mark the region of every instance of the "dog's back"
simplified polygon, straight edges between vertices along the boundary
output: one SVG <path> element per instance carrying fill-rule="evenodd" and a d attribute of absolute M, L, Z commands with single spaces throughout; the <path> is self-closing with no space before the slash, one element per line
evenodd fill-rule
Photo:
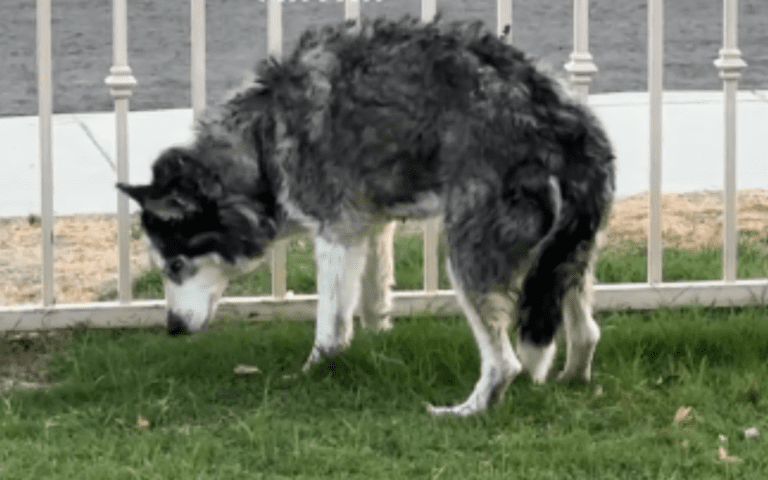
<path fill-rule="evenodd" d="M 341 27 L 304 35 L 293 54 L 282 62 L 266 61 L 260 65 L 255 89 L 271 99 L 269 108 L 286 133 L 289 153 L 276 156 L 292 198 L 303 212 L 327 222 L 349 207 L 397 215 L 408 205 L 436 195 L 441 199 L 440 210 L 454 188 L 488 188 L 507 204 L 537 183 L 547 190 L 550 176 L 557 178 L 565 208 L 574 215 L 589 215 L 598 225 L 613 193 L 613 156 L 609 142 L 592 113 L 562 92 L 559 83 L 537 70 L 522 53 L 474 25 L 425 25 L 409 20 L 397 22 L 379 21 L 365 24 L 359 34 Z M 242 111 L 237 96 L 232 109 Z M 528 200 L 538 202 L 541 191 Z"/>

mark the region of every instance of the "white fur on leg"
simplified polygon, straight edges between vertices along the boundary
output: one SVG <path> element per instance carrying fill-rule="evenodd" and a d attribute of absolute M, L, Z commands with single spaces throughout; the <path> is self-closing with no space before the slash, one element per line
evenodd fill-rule
<path fill-rule="evenodd" d="M 558 376 L 558 380 L 566 382 L 581 380 L 589 381 L 591 377 L 591 369 L 594 353 L 600 337 L 600 330 L 592 315 L 591 300 L 591 282 L 587 279 L 583 288 L 573 288 L 566 293 L 564 300 L 564 318 L 567 347 L 566 363 L 563 370 Z"/>
<path fill-rule="evenodd" d="M 553 362 L 556 351 L 556 344 L 553 340 L 550 344 L 542 346 L 536 345 L 520 340 L 519 339 L 517 347 L 517 353 L 524 368 L 531 376 L 534 382 L 540 384 L 545 382 Z"/>
<path fill-rule="evenodd" d="M 484 410 L 493 403 L 501 400 L 508 385 L 522 371 L 522 367 L 512 348 L 507 331 L 509 315 L 512 310 L 512 301 L 509 297 L 496 293 L 486 294 L 474 302 L 471 302 L 454 277 L 449 264 L 448 272 L 455 290 L 458 301 L 464 311 L 473 332 L 479 348 L 481 360 L 481 368 L 480 377 L 469 397 L 463 403 L 450 407 L 428 407 L 432 415 L 449 415 L 468 416 Z"/>
<path fill-rule="evenodd" d="M 315 241 L 318 281 L 317 285 L 318 299 L 317 316 L 314 347 L 304 367 L 305 371 L 321 360 L 324 355 L 336 353 L 349 347 L 353 334 L 353 314 L 359 300 L 360 288 L 360 279 L 364 266 L 367 244 L 361 241 L 348 245 L 330 242 L 318 236 Z"/>
<path fill-rule="evenodd" d="M 366 262 L 361 282 L 362 286 L 362 293 L 360 313 L 361 326 L 374 331 L 388 330 L 392 328 L 390 314 L 392 305 L 391 296 L 391 288 L 394 284 L 394 274 L 393 239 L 396 226 L 395 222 L 390 222 L 379 231 L 370 236 Z"/>

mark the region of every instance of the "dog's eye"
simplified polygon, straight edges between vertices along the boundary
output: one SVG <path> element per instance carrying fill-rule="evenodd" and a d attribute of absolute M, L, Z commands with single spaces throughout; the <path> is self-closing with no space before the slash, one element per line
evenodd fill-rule
<path fill-rule="evenodd" d="M 176 257 L 168 262 L 166 268 L 168 275 L 179 275 L 184 268 L 186 262 L 182 258 Z"/>

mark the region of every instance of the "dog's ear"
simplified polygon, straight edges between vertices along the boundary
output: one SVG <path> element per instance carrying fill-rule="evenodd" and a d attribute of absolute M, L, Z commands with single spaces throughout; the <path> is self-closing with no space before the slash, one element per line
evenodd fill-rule
<path fill-rule="evenodd" d="M 116 187 L 137 202 L 144 210 L 165 221 L 172 220 L 181 220 L 200 209 L 198 204 L 194 200 L 174 191 L 162 197 L 157 198 L 153 198 L 151 194 L 153 189 L 151 185 L 139 185 L 135 186 L 122 183 L 118 183 Z"/>
<path fill-rule="evenodd" d="M 142 206 L 144 210 L 150 212 L 154 215 L 162 220 L 167 221 L 171 220 L 180 221 L 202 209 L 195 200 L 182 195 L 175 191 L 167 195 L 159 198 L 147 198 Z"/>
<path fill-rule="evenodd" d="M 123 183 L 117 183 L 116 187 L 121 191 L 137 202 L 137 203 L 143 207 L 146 199 L 148 198 L 151 190 L 151 185 L 130 185 Z"/>

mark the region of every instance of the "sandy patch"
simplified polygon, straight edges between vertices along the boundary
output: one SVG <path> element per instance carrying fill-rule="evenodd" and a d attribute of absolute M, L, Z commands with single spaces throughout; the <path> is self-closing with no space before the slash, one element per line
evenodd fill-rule
<path fill-rule="evenodd" d="M 58 331 L 56 332 L 25 332 L 21 333 L 7 332 L 0 334 L 0 394 L 12 389 L 19 390 L 38 390 L 50 387 L 49 371 L 47 366 L 49 354 L 69 335 L 64 332 Z"/>
<path fill-rule="evenodd" d="M 110 295 L 117 287 L 117 223 L 113 217 L 102 216 L 57 217 L 54 226 L 54 259 L 55 297 L 57 303 L 67 303 L 93 301 Z M 0 219 L 0 277 L 3 281 L 0 285 L 0 305 L 15 305 L 41 302 L 41 228 L 38 220 L 33 218 Z M 132 226 L 131 256 L 131 267 L 134 274 L 147 268 L 148 264 L 144 240 L 140 238 L 140 230 L 135 219 Z"/>
<path fill-rule="evenodd" d="M 662 201 L 662 235 L 665 245 L 689 249 L 696 249 L 706 246 L 720 246 L 723 242 L 723 207 L 722 192 L 714 191 L 702 191 L 692 193 L 664 195 Z M 643 193 L 617 202 L 614 206 L 607 230 L 608 242 L 619 242 L 626 240 L 646 242 L 648 231 L 648 193 Z M 738 194 L 737 207 L 737 225 L 740 232 L 765 239 L 768 235 L 768 191 L 743 191 Z"/>

